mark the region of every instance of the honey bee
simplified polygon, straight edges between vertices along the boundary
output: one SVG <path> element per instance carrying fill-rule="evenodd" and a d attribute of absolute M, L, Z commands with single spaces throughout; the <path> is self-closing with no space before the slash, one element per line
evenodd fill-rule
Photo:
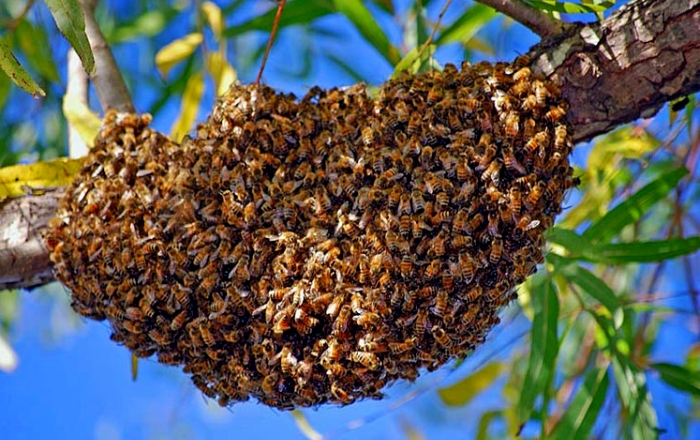
<path fill-rule="evenodd" d="M 340 364 L 335 362 L 329 364 L 326 371 L 326 374 L 335 378 L 340 378 L 346 375 L 346 369 Z"/>
<path fill-rule="evenodd" d="M 419 160 L 421 165 L 424 170 L 429 171 L 432 166 L 432 158 L 434 151 L 432 147 L 428 146 L 424 146 L 421 151 Z"/>
<path fill-rule="evenodd" d="M 413 274 L 414 258 L 408 255 L 403 255 L 400 265 L 400 270 L 401 274 L 404 279 L 409 279 Z"/>
<path fill-rule="evenodd" d="M 344 404 L 349 404 L 353 402 L 354 398 L 350 395 L 339 385 L 337 381 L 333 381 L 331 384 L 331 393 L 337 402 Z"/>
<path fill-rule="evenodd" d="M 363 143 L 367 146 L 371 146 L 374 142 L 376 137 L 376 133 L 372 127 L 368 126 L 365 127 L 361 129 L 361 138 Z"/>
<path fill-rule="evenodd" d="M 483 214 L 479 213 L 477 213 L 469 219 L 468 224 L 468 228 L 463 232 L 465 232 L 469 233 L 474 231 L 479 228 L 484 221 L 485 220 Z"/>
<path fill-rule="evenodd" d="M 482 171 L 487 169 L 492 163 L 497 151 L 494 145 L 489 145 L 485 147 L 484 153 L 480 157 L 478 166 L 476 168 L 477 171 Z M 482 175 L 482 179 L 486 180 L 485 179 Z M 482 134 L 482 138 L 484 137 Z"/>
<path fill-rule="evenodd" d="M 425 208 L 425 202 L 422 191 L 415 190 L 411 192 L 411 203 L 413 208 L 413 212 L 419 214 L 423 212 Z"/>
<path fill-rule="evenodd" d="M 374 353 L 362 351 L 355 351 L 351 353 L 350 358 L 351 361 L 358 363 L 370 370 L 377 370 L 381 365 L 378 357 Z"/>
<path fill-rule="evenodd" d="M 521 175 L 527 174 L 527 172 L 523 165 L 517 160 L 513 151 L 512 147 L 507 147 L 502 150 L 503 158 L 504 162 L 507 169 L 511 172 L 516 172 Z"/>
<path fill-rule="evenodd" d="M 436 81 L 429 91 L 426 98 L 426 102 L 430 107 L 442 99 L 444 95 L 444 88 L 441 82 Z"/>
<path fill-rule="evenodd" d="M 509 198 L 510 206 L 510 210 L 514 217 L 516 217 L 520 214 L 522 206 L 521 195 L 521 191 L 517 186 L 513 186 L 508 194 Z"/>
<path fill-rule="evenodd" d="M 439 317 L 443 316 L 445 312 L 447 307 L 448 293 L 447 289 L 443 290 L 440 290 L 435 298 L 435 305 L 429 309 L 434 314 Z"/>
<path fill-rule="evenodd" d="M 554 145 L 555 149 L 559 152 L 563 152 L 567 144 L 567 129 L 565 125 L 560 124 L 555 127 L 554 141 Z"/>
<path fill-rule="evenodd" d="M 406 237 L 410 234 L 411 228 L 411 217 L 405 214 L 400 216 L 399 223 L 399 232 L 401 236 Z"/>
<path fill-rule="evenodd" d="M 337 317 L 333 324 L 333 329 L 334 331 L 343 333 L 347 331 L 351 318 L 352 311 L 349 305 L 346 304 L 341 307 Z"/>
<path fill-rule="evenodd" d="M 488 219 L 487 230 L 489 234 L 493 237 L 498 234 L 500 227 L 499 217 L 498 213 L 490 212 L 488 215 Z"/>
<path fill-rule="evenodd" d="M 545 105 L 547 100 L 550 96 L 549 90 L 546 87 L 544 83 L 540 80 L 536 80 L 532 82 L 532 87 L 535 92 L 536 99 L 539 105 Z"/>
<path fill-rule="evenodd" d="M 399 354 L 404 353 L 416 347 L 418 342 L 418 338 L 414 336 L 407 339 L 402 342 L 389 342 L 388 345 L 390 351 L 394 354 Z"/>
<path fill-rule="evenodd" d="M 471 303 L 472 303 L 479 299 L 484 292 L 483 288 L 480 285 L 476 284 L 476 285 L 472 286 L 471 290 L 468 291 L 464 297 L 464 299 L 465 299 Z"/>
<path fill-rule="evenodd" d="M 423 179 L 424 181 L 425 189 L 430 195 L 442 189 L 442 183 L 440 179 L 436 175 L 431 172 L 426 172 Z"/>
<path fill-rule="evenodd" d="M 520 120 L 520 116 L 516 111 L 511 111 L 507 113 L 505 120 L 505 131 L 506 137 L 514 138 L 517 137 L 520 131 L 520 126 L 519 124 Z"/>
<path fill-rule="evenodd" d="M 389 193 L 387 197 L 387 206 L 389 209 L 393 209 L 397 207 L 401 198 L 402 194 L 402 190 L 400 186 L 394 184 L 394 186 Z"/>
<path fill-rule="evenodd" d="M 490 180 L 497 186 L 499 185 L 501 176 L 500 175 L 501 169 L 504 163 L 499 159 L 495 159 L 482 174 L 481 179 L 485 181 Z"/>
<path fill-rule="evenodd" d="M 410 117 L 406 129 L 406 134 L 410 136 L 414 134 L 419 133 L 421 128 L 422 120 L 421 114 L 418 112 L 413 112 Z"/>
<path fill-rule="evenodd" d="M 275 314 L 273 318 L 273 327 L 272 331 L 276 334 L 282 334 L 291 328 L 292 320 L 292 316 L 287 309 L 283 309 Z"/>
<path fill-rule="evenodd" d="M 477 318 L 478 309 L 474 307 L 469 307 L 463 314 L 460 319 L 460 321 L 462 325 L 469 326 L 473 323 L 475 322 L 476 316 Z"/>
<path fill-rule="evenodd" d="M 361 311 L 363 312 L 359 315 L 352 318 L 358 325 L 362 327 L 373 326 L 377 326 L 381 322 L 381 318 L 379 314 L 373 312 Z"/>
<path fill-rule="evenodd" d="M 431 330 L 432 334 L 437 343 L 446 348 L 452 346 L 452 341 L 446 331 L 439 326 L 434 326 Z"/>
<path fill-rule="evenodd" d="M 450 244 L 451 250 L 460 251 L 466 248 L 471 248 L 473 245 L 473 240 L 471 236 L 466 235 L 457 233 L 458 234 L 453 234 L 452 242 L 451 240 Z"/>
<path fill-rule="evenodd" d="M 425 332 L 428 327 L 429 319 L 428 311 L 425 309 L 420 309 L 417 314 L 415 321 L 414 331 L 413 333 L 415 337 L 421 337 Z"/>
<path fill-rule="evenodd" d="M 501 234 L 495 234 L 491 246 L 491 251 L 489 257 L 490 263 L 495 264 L 500 260 L 502 255 L 503 249 L 503 240 Z"/>
<path fill-rule="evenodd" d="M 531 190 L 531 191 L 526 198 L 526 202 L 528 206 L 533 207 L 537 205 L 546 188 L 546 183 L 540 180 L 536 184 Z"/>
<path fill-rule="evenodd" d="M 439 275 L 441 267 L 441 260 L 437 259 L 433 259 L 430 263 L 424 272 L 424 277 L 429 280 L 435 279 Z"/>
<path fill-rule="evenodd" d="M 550 106 L 549 110 L 545 114 L 544 118 L 554 124 L 558 122 L 562 118 L 565 116 L 566 112 L 561 106 Z"/>
<path fill-rule="evenodd" d="M 473 175 L 473 172 L 469 166 L 467 158 L 463 157 L 459 157 L 461 158 L 457 162 L 456 173 L 457 179 L 461 181 L 465 181 Z"/>

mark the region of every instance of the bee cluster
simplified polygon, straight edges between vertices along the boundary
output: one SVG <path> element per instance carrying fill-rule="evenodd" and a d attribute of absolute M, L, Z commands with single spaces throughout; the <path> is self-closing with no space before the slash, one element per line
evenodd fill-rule
<path fill-rule="evenodd" d="M 450 360 L 468 355 L 499 320 L 498 311 L 516 297 L 514 290 L 543 260 L 543 233 L 560 211 L 564 191 L 578 183 L 567 160 L 573 143 L 564 119 L 565 105 L 556 86 L 532 73 L 524 56 L 512 63 L 447 65 L 443 71 L 401 76 L 384 84 L 373 99 L 362 85 L 325 91 L 314 86 L 300 101 L 264 86 L 234 86 L 217 104 L 210 118 L 198 127 L 196 136 L 177 144 L 148 127 L 149 117 L 110 113 L 84 167 L 67 194 L 47 238 L 57 277 L 72 291 L 74 310 L 86 316 L 111 322 L 113 338 L 144 358 L 155 354 L 160 362 L 183 366 L 199 389 L 223 405 L 253 397 L 267 405 L 284 409 L 328 403 L 348 404 L 365 397 L 381 398 L 384 386 L 398 379 L 414 380 L 423 369 L 433 370 Z"/>

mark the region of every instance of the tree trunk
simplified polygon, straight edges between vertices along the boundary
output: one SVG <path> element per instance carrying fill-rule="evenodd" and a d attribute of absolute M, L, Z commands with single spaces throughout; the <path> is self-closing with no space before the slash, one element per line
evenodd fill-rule
<path fill-rule="evenodd" d="M 639 0 L 630 3 L 601 23 L 568 25 L 564 33 L 545 40 L 530 50 L 535 69 L 560 82 L 563 94 L 571 105 L 567 117 L 574 128 L 574 141 L 581 142 L 638 118 L 653 116 L 670 100 L 697 92 L 700 86 L 700 0 Z M 41 195 L 34 194 L 19 198 L 0 202 L 0 289 L 36 287 L 52 280 L 50 263 L 42 238 L 42 232 L 55 211 L 62 191 L 56 188 Z"/>

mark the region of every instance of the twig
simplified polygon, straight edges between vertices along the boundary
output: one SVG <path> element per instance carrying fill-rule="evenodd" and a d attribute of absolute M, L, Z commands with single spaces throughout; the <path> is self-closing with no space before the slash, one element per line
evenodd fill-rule
<path fill-rule="evenodd" d="M 85 18 L 86 32 L 95 60 L 95 71 L 91 77 L 100 102 L 104 111 L 115 109 L 121 112 L 134 112 L 134 107 L 130 95 L 117 66 L 111 50 L 99 28 L 95 18 L 94 13 L 98 0 L 80 0 Z"/>
<path fill-rule="evenodd" d="M 262 77 L 263 72 L 273 43 L 276 35 L 278 25 L 281 15 L 282 11 L 284 8 L 286 0 L 280 0 L 273 23 L 273 26 L 270 35 L 257 77 L 256 76 L 255 84 L 259 84 Z"/>
<path fill-rule="evenodd" d="M 475 0 L 480 3 L 489 6 L 519 22 L 541 37 L 546 38 L 562 33 L 565 27 L 564 23 L 552 19 L 545 13 L 529 6 L 518 0 Z"/>

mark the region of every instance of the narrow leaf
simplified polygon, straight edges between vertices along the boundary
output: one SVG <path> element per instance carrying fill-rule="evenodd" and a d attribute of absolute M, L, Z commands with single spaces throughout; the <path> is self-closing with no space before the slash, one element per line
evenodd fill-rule
<path fill-rule="evenodd" d="M 589 438 L 594 425 L 606 397 L 609 384 L 606 367 L 594 369 L 588 372 L 583 383 L 571 403 L 562 417 L 549 436 L 550 439 L 561 440 L 584 440 Z"/>
<path fill-rule="evenodd" d="M 136 355 L 132 353 L 131 356 L 131 373 L 132 381 L 136 381 L 138 377 L 138 364 L 139 360 L 137 356 Z"/>
<path fill-rule="evenodd" d="M 593 243 L 608 242 L 626 226 L 638 220 L 656 203 L 667 196 L 669 192 L 675 188 L 680 180 L 689 172 L 683 167 L 675 169 L 660 176 L 645 186 L 611 210 L 586 230 L 582 235 Z"/>
<path fill-rule="evenodd" d="M 9 197 L 13 197 L 25 195 L 28 191 L 69 185 L 82 166 L 82 160 L 61 158 L 47 162 L 39 162 L 27 165 L 14 165 L 0 169 L 0 200 Z"/>
<path fill-rule="evenodd" d="M 198 113 L 204 87 L 204 77 L 202 72 L 198 72 L 193 74 L 189 79 L 185 88 L 181 104 L 180 113 L 171 130 L 171 137 L 177 141 L 180 141 L 192 127 L 194 123 Z"/>
<path fill-rule="evenodd" d="M 82 61 L 83 67 L 88 74 L 94 73 L 95 63 L 91 48 L 85 30 L 85 19 L 82 8 L 78 0 L 45 0 L 45 3 L 49 9 L 60 31 L 66 38 L 69 42 Z"/>
<path fill-rule="evenodd" d="M 170 70 L 176 65 L 189 57 L 203 41 L 203 37 L 201 33 L 196 32 L 187 35 L 170 43 L 159 50 L 155 57 L 155 63 L 162 77 L 165 78 Z"/>
<path fill-rule="evenodd" d="M 79 99 L 75 99 L 69 95 L 64 95 L 62 109 L 67 121 L 78 133 L 86 146 L 91 148 L 94 144 L 94 140 L 99 132 L 102 122 L 99 116 L 93 112 Z"/>
<path fill-rule="evenodd" d="M 391 44 L 385 33 L 376 21 L 369 9 L 365 6 L 361 0 L 334 0 L 334 5 L 339 12 L 345 15 L 367 41 L 392 65 L 396 65 L 401 59 L 398 49 Z"/>
<path fill-rule="evenodd" d="M 307 439 L 312 440 L 320 440 L 324 437 L 314 429 L 310 424 L 308 420 L 304 414 L 300 410 L 296 409 L 291 412 L 291 413 L 300 431 L 305 435 Z"/>
<path fill-rule="evenodd" d="M 458 42 L 464 43 L 471 39 L 476 33 L 493 19 L 497 14 L 493 8 L 480 4 L 475 4 L 469 8 L 454 22 L 441 32 L 435 42 L 436 45 L 440 45 Z"/>
<path fill-rule="evenodd" d="M 12 53 L 4 38 L 0 37 L 0 67 L 11 80 L 21 88 L 34 96 L 34 97 L 45 96 L 44 90 L 39 87 L 29 75 Z"/>
<path fill-rule="evenodd" d="M 662 380 L 672 387 L 678 390 L 689 393 L 696 397 L 700 397 L 700 375 L 697 371 L 693 372 L 682 366 L 666 363 L 654 363 L 649 366 L 656 370 L 657 370 Z"/>
<path fill-rule="evenodd" d="M 332 0 L 298 0 L 287 2 L 283 13 L 280 18 L 279 25 L 279 29 L 294 25 L 310 23 L 316 19 L 335 12 Z M 255 17 L 247 22 L 226 28 L 222 34 L 226 37 L 233 37 L 253 30 L 270 31 L 276 12 L 276 6 L 264 14 Z"/>
<path fill-rule="evenodd" d="M 453 385 L 440 389 L 438 393 L 444 404 L 450 406 L 463 406 L 470 402 L 475 396 L 486 389 L 491 386 L 498 377 L 503 369 L 503 364 L 494 362 L 488 364 L 483 368 L 466 377 Z"/>
<path fill-rule="evenodd" d="M 221 37 L 223 30 L 224 23 L 222 14 L 220 8 L 214 3 L 210 1 L 205 1 L 201 7 L 204 15 L 217 40 Z"/>
<path fill-rule="evenodd" d="M 611 316 L 615 316 L 617 311 L 621 305 L 612 289 L 602 280 L 592 273 L 575 262 L 571 260 L 551 252 L 547 258 L 554 266 L 557 272 L 573 283 L 582 288 L 582 290 L 595 299 L 600 303 L 609 311 Z"/>
<path fill-rule="evenodd" d="M 407 71 L 412 74 L 414 74 L 420 71 L 422 66 L 428 63 L 437 46 L 435 45 L 429 45 L 421 52 L 421 47 L 417 47 L 413 49 L 396 64 L 392 77 L 395 78 L 403 71 Z"/>
<path fill-rule="evenodd" d="M 228 90 L 231 84 L 235 82 L 237 77 L 237 74 L 233 66 L 222 57 L 220 52 L 212 52 L 207 54 L 206 65 L 208 71 L 214 80 L 217 96 L 220 96 Z"/>
<path fill-rule="evenodd" d="M 598 256 L 597 260 L 589 260 L 592 261 L 605 262 L 613 264 L 659 262 L 675 258 L 692 253 L 700 249 L 700 235 L 686 238 L 675 238 L 657 241 L 618 243 L 595 246 L 593 254 Z"/>
<path fill-rule="evenodd" d="M 533 286 L 531 300 L 534 313 L 531 332 L 531 349 L 526 373 L 518 406 L 518 416 L 521 423 L 526 423 L 532 413 L 537 396 L 546 392 L 550 382 L 555 365 L 558 349 L 557 322 L 559 314 L 559 304 L 555 288 L 549 277 L 540 277 Z"/>
<path fill-rule="evenodd" d="M 656 412 L 651 404 L 649 392 L 646 383 L 645 375 L 634 366 L 627 357 L 614 350 L 613 364 L 613 374 L 619 395 L 619 399 L 628 420 L 624 421 L 626 429 L 632 438 L 649 439 L 658 438 L 658 424 Z"/>
<path fill-rule="evenodd" d="M 586 13 L 603 12 L 613 6 L 615 2 L 613 1 L 606 1 L 599 4 L 587 4 L 587 5 L 568 2 L 549 2 L 534 0 L 528 0 L 528 3 L 534 7 L 543 11 L 566 13 L 573 14 Z"/>

